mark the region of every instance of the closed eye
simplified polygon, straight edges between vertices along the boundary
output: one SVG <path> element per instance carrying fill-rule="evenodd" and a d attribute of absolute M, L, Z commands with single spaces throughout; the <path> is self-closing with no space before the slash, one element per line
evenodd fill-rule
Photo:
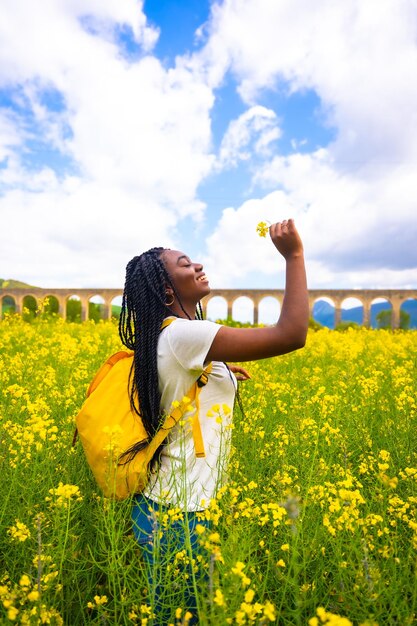
<path fill-rule="evenodd" d="M 191 261 L 190 260 L 186 255 L 181 255 L 183 256 L 178 257 L 177 261 L 177 265 L 179 265 L 180 261 L 186 261 L 186 264 L 181 266 L 182 267 L 188 267 L 191 265 Z"/>

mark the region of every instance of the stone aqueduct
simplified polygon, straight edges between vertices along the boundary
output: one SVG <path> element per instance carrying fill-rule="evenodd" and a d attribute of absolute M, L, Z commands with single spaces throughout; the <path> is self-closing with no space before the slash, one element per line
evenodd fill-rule
<path fill-rule="evenodd" d="M 48 296 L 56 298 L 58 305 L 58 314 L 65 318 L 67 301 L 74 296 L 81 300 L 81 319 L 86 320 L 88 316 L 88 306 L 91 298 L 99 296 L 104 300 L 102 307 L 104 319 L 109 319 L 111 315 L 111 304 L 115 298 L 122 295 L 122 289 L 95 289 L 91 288 L 69 289 L 23 288 L 0 288 L 0 304 L 6 297 L 14 299 L 16 313 L 21 313 L 23 309 L 23 301 L 26 296 L 31 296 L 37 300 L 42 300 Z M 402 290 L 398 289 L 378 290 L 341 290 L 326 289 L 322 290 L 309 290 L 309 301 L 311 317 L 315 302 L 324 298 L 329 299 L 333 302 L 335 309 L 335 326 L 341 321 L 342 307 L 343 301 L 348 298 L 357 298 L 363 306 L 363 326 L 370 326 L 370 314 L 372 302 L 381 297 L 392 306 L 392 328 L 398 328 L 400 321 L 400 311 L 402 303 L 409 299 L 417 299 L 417 290 Z M 281 308 L 285 290 L 263 289 L 213 289 L 210 294 L 203 299 L 202 304 L 204 313 L 206 313 L 208 303 L 212 298 L 220 296 L 227 302 L 227 316 L 232 318 L 233 303 L 242 296 L 249 298 L 254 305 L 253 322 L 258 324 L 259 314 L 259 306 L 262 300 L 267 297 L 273 297 L 278 301 Z"/>

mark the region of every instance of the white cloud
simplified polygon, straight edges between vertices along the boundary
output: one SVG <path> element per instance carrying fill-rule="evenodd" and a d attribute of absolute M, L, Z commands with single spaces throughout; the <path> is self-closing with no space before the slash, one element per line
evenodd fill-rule
<path fill-rule="evenodd" d="M 208 255 L 203 261 L 207 274 L 213 287 L 232 287 L 236 279 L 255 271 L 269 275 L 277 275 L 278 271 L 284 269 L 284 261 L 278 260 L 279 255 L 269 238 L 260 238 L 256 232 L 257 222 L 266 221 L 273 222 L 293 216 L 293 208 L 285 194 L 280 191 L 276 191 L 261 199 L 253 199 L 245 202 L 238 209 L 230 208 L 225 209 L 217 227 L 207 241 Z"/>
<path fill-rule="evenodd" d="M 133 0 L 94 0 L 70 2 L 47 0 L 40 5 L 14 0 L 2 4 L 0 20 L 0 84 L 15 101 L 15 113 L 0 118 L 0 157 L 7 160 L 0 172 L 0 183 L 4 190 L 0 203 L 0 215 L 7 224 L 8 240 L 2 248 L 1 275 L 30 281 L 50 285 L 122 284 L 117 279 L 129 256 L 154 244 L 173 245 L 178 236 L 177 225 L 187 215 L 200 222 L 206 205 L 196 198 L 197 187 L 213 166 L 215 156 L 211 154 L 210 110 L 214 101 L 211 89 L 181 63 L 168 70 L 149 52 L 159 33 L 147 26 L 141 3 Z M 48 164 L 36 171 L 26 163 L 34 141 L 41 145 L 41 149 L 56 151 L 63 164 L 56 172 Z M 142 46 L 142 56 L 128 60 L 116 32 L 122 26 L 131 28 L 135 41 Z"/>
<path fill-rule="evenodd" d="M 56 33 L 56 41 L 44 45 L 44 54 L 32 55 L 19 55 L 19 47 L 9 33 L 9 43 L 2 67 L 6 65 L 8 56 L 15 56 L 15 83 L 20 76 L 32 111 L 38 123 L 48 125 L 42 136 L 63 136 L 56 128 L 58 121 L 70 130 L 72 137 L 64 142 L 55 139 L 55 143 L 74 159 L 83 175 L 93 179 L 147 189 L 151 194 L 160 194 L 160 200 L 179 207 L 190 202 L 201 179 L 211 168 L 209 111 L 213 102 L 212 92 L 183 67 L 166 71 L 156 57 L 146 56 L 135 63 L 128 64 L 118 54 L 118 49 L 97 37 L 87 34 L 74 18 L 72 23 L 65 14 L 59 14 L 54 21 L 49 14 L 45 22 L 50 30 Z M 58 115 L 50 114 L 41 103 L 45 87 L 59 89 L 65 102 L 65 112 Z"/>
<path fill-rule="evenodd" d="M 44 0 L 40 5 L 34 6 L 24 0 L 5 0 L 1 5 L 0 48 L 0 57 L 3 61 L 0 82 L 4 84 L 20 82 L 38 77 L 42 80 L 49 78 L 56 86 L 60 82 L 65 83 L 66 73 L 75 67 L 92 66 L 104 56 L 110 56 L 118 51 L 113 34 L 115 26 L 125 26 L 131 29 L 135 40 L 147 51 L 151 43 L 157 40 L 158 32 L 146 24 L 146 17 L 143 11 L 143 2 L 132 0 L 79 0 L 68 2 L 64 0 Z M 94 25 L 93 32 L 108 37 L 94 36 L 82 27 L 82 19 L 88 18 Z M 97 72 L 105 74 L 106 65 L 97 64 Z"/>
<path fill-rule="evenodd" d="M 413 193 L 414 177 L 410 171 L 394 171 L 377 185 L 335 170 L 328 152 L 322 149 L 310 155 L 296 154 L 287 158 L 277 157 L 258 173 L 258 181 L 273 183 L 278 180 L 283 188 L 255 201 L 246 202 L 236 209 L 226 209 L 215 231 L 209 239 L 209 252 L 215 261 L 215 267 L 211 268 L 211 261 L 207 258 L 208 273 L 216 279 L 216 285 L 230 284 L 231 280 L 254 271 L 266 275 L 275 274 L 280 282 L 282 278 L 272 245 L 260 247 L 266 241 L 257 239 L 254 230 L 257 222 L 263 220 L 274 222 L 290 217 L 294 218 L 304 241 L 310 287 L 378 287 L 386 285 L 408 288 L 417 282 L 417 223 Z M 396 191 L 401 188 L 401 195 Z"/>
<path fill-rule="evenodd" d="M 259 105 L 251 107 L 236 119 L 231 121 L 223 137 L 219 152 L 219 162 L 221 167 L 236 165 L 239 160 L 248 160 L 252 157 L 258 155 L 266 156 L 270 154 L 271 150 L 271 143 L 280 137 L 281 133 L 277 125 L 276 114 L 271 110 Z"/>
<path fill-rule="evenodd" d="M 222 5 L 214 7 L 209 41 L 200 59 L 219 81 L 229 67 L 240 83 L 240 92 L 245 101 L 254 106 L 265 88 L 284 88 L 289 92 L 312 89 L 320 96 L 323 117 L 337 129 L 337 139 L 333 149 L 335 159 L 347 167 L 358 168 L 372 161 L 386 164 L 416 158 L 416 143 L 410 141 L 408 135 L 417 133 L 417 82 L 413 79 L 417 65 L 417 25 L 415 0 L 381 0 L 376 8 L 374 4 L 355 0 L 337 3 L 322 0 L 312 3 L 307 0 L 257 0 L 226 0 Z"/>
<path fill-rule="evenodd" d="M 381 228 L 378 220 L 369 219 L 374 225 L 367 227 L 365 214 L 357 213 L 357 223 L 347 225 L 348 232 L 344 232 L 343 219 L 339 223 L 337 214 L 330 220 L 325 212 L 331 209 L 330 202 L 323 212 L 321 221 L 319 214 L 306 214 L 292 196 L 279 191 L 271 193 L 261 199 L 247 201 L 236 209 L 226 208 L 217 227 L 208 240 L 208 254 L 203 262 L 213 288 L 234 287 L 237 281 L 240 286 L 246 286 L 249 277 L 258 282 L 260 275 L 269 276 L 269 286 L 281 288 L 285 285 L 285 262 L 276 250 L 269 238 L 261 239 L 255 232 L 256 225 L 260 220 L 272 222 L 293 217 L 304 242 L 309 288 L 399 288 L 410 289 L 415 288 L 417 281 L 415 246 L 417 235 L 414 224 L 411 231 L 399 236 L 397 232 L 404 228 L 392 219 L 389 227 Z M 369 239 L 369 233 L 373 229 L 375 233 L 374 239 Z M 342 188 L 339 200 L 343 202 Z M 408 263 L 406 254 L 412 255 Z"/>
<path fill-rule="evenodd" d="M 13 156 L 13 153 L 16 148 L 21 145 L 22 140 L 13 114 L 5 111 L 0 111 L 0 163 Z"/>
<path fill-rule="evenodd" d="M 295 217 L 305 242 L 311 286 L 416 286 L 416 256 L 417 220 L 413 198 L 417 168 L 417 44 L 416 0 L 380 0 L 378 6 L 359 0 L 335 3 L 330 0 L 228 0 L 212 6 L 212 17 L 204 27 L 206 42 L 198 53 L 177 57 L 175 67 L 167 69 L 151 51 L 160 33 L 148 25 L 142 3 L 131 0 L 46 0 L 39 4 L 18 0 L 5 0 L 0 9 L 0 87 L 7 89 L 15 104 L 14 111 L 0 116 L 0 183 L 5 190 L 0 202 L 0 214 L 10 234 L 2 251 L 1 275 L 35 281 L 38 275 L 48 285 L 120 284 L 120 269 L 132 253 L 154 244 L 175 245 L 181 219 L 188 216 L 201 223 L 205 205 L 197 199 L 198 184 L 210 173 L 247 161 L 253 176 L 245 188 L 265 188 L 260 197 L 226 210 L 208 238 L 207 270 L 214 286 L 230 286 L 255 272 L 283 280 L 283 268 L 272 245 L 254 234 L 257 221 Z M 297 152 L 286 157 L 278 153 L 275 140 L 286 132 L 285 121 L 260 103 L 266 88 L 285 94 L 314 90 L 320 101 L 320 118 L 334 129 L 334 142 L 308 153 L 298 138 L 286 137 Z M 223 84 L 227 71 L 237 80 L 239 91 L 248 109 L 228 125 L 217 159 L 212 152 L 211 115 L 216 89 Z M 33 141 L 57 152 L 64 163 L 56 172 L 46 158 L 43 168 L 35 172 L 27 165 Z M 139 52 L 130 57 L 117 36 L 121 28 L 130 31 Z M 59 94 L 60 104 L 54 107 L 49 101 Z"/>
<path fill-rule="evenodd" d="M 207 65 L 224 70 L 229 64 L 240 82 L 240 90 L 245 101 L 255 104 L 259 93 L 265 88 L 287 83 L 287 90 L 315 89 L 319 95 L 331 121 L 346 133 L 345 140 L 351 143 L 360 124 L 374 122 L 369 132 L 383 124 L 385 137 L 392 140 L 398 118 L 417 120 L 414 114 L 417 86 L 410 78 L 414 74 L 417 60 L 416 37 L 415 0 L 380 0 L 377 10 L 374 4 L 356 0 L 340 3 L 322 0 L 312 3 L 308 1 L 276 0 L 227 0 L 221 5 L 214 8 L 209 41 L 204 59 Z M 378 137 L 371 136 L 372 141 L 378 141 Z M 344 125 L 348 120 L 350 129 Z"/>
<path fill-rule="evenodd" d="M 125 266 L 130 257 L 156 244 L 172 246 L 174 241 L 175 218 L 171 218 L 158 204 L 144 197 L 135 198 L 117 188 L 100 184 L 67 181 L 64 185 L 50 185 L 47 192 L 32 194 L 13 190 L 0 200 L 0 213 L 7 216 L 2 242 L 2 272 L 5 278 L 23 276 L 27 282 L 38 285 L 40 270 L 43 277 L 42 286 L 108 286 L 117 287 L 123 284 Z M 85 210 L 92 205 L 95 211 Z M 61 211 L 55 211 L 57 205 Z"/>
<path fill-rule="evenodd" d="M 281 206 L 291 207 L 304 238 L 311 273 L 310 286 L 379 286 L 383 284 L 408 286 L 417 284 L 417 219 L 413 188 L 417 173 L 417 82 L 413 79 L 417 66 L 417 4 L 415 0 L 381 0 L 377 6 L 358 0 L 340 3 L 323 0 L 317 2 L 284 0 L 228 0 L 214 7 L 209 40 L 200 58 L 215 85 L 227 68 L 237 77 L 242 98 L 252 107 L 256 107 L 266 89 L 291 92 L 313 90 L 321 100 L 321 119 L 335 129 L 335 140 L 327 146 L 309 153 L 295 153 L 287 157 L 277 154 L 267 163 L 259 164 L 252 182 L 271 190 L 281 189 L 274 220 L 282 218 Z M 237 255 L 241 260 L 240 271 L 270 273 L 262 262 L 262 256 L 250 236 L 249 223 L 267 217 L 274 194 L 269 194 L 250 208 L 248 202 L 234 210 L 227 209 L 210 239 L 221 267 L 231 266 L 231 276 L 238 276 Z M 219 272 L 215 275 L 220 283 L 230 277 Z M 232 233 L 246 229 L 237 242 Z M 281 123 L 285 133 L 285 118 Z M 294 150 L 299 144 L 293 140 Z"/>
<path fill-rule="evenodd" d="M 378 267 L 397 270 L 401 268 L 408 269 L 417 267 L 417 251 L 414 243 L 417 238 L 417 222 L 413 192 L 415 174 L 412 168 L 394 168 L 381 179 L 365 180 L 361 177 L 355 177 L 354 173 L 337 171 L 327 151 L 321 150 L 311 155 L 296 155 L 286 158 L 277 157 L 259 173 L 259 178 L 271 181 L 279 180 L 288 194 L 290 201 L 299 208 L 306 233 L 306 242 L 311 258 L 325 260 L 329 267 L 339 271 L 349 268 L 361 268 L 365 271 Z"/>
<path fill-rule="evenodd" d="M 417 65 L 417 5 L 415 0 L 380 0 L 377 10 L 374 4 L 355 0 L 339 3 L 322 0 L 312 3 L 307 0 L 280 0 L 260 0 L 256 3 L 249 0 L 227 0 L 222 6 L 215 11 L 210 44 L 212 63 L 218 58 L 217 49 L 227 50 L 230 67 L 240 81 L 240 92 L 245 100 L 253 104 L 264 88 L 285 85 L 289 91 L 315 90 L 321 99 L 323 113 L 337 130 L 337 139 L 333 149 L 334 156 L 341 166 L 357 169 L 371 161 L 390 166 L 392 162 L 405 161 L 416 157 L 416 142 L 410 141 L 409 134 L 417 135 L 417 83 L 413 78 Z"/>

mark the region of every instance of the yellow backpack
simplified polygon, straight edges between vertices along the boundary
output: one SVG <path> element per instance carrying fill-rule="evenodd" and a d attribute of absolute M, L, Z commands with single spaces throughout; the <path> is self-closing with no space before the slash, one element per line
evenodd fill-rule
<path fill-rule="evenodd" d="M 199 391 L 207 382 L 207 376 L 211 370 L 211 364 L 207 367 L 182 400 L 177 402 L 154 437 L 143 450 L 136 453 L 132 460 L 125 461 L 122 457 L 123 453 L 131 448 L 135 443 L 147 440 L 148 436 L 140 417 L 131 409 L 128 385 L 133 356 L 133 351 L 120 351 L 108 358 L 98 371 L 92 381 L 87 392 L 87 398 L 76 418 L 76 430 L 74 441 L 78 435 L 82 443 L 87 460 L 98 484 L 105 496 L 123 499 L 140 492 L 145 488 L 149 477 L 149 464 L 154 454 L 186 411 L 191 403 L 195 403 L 195 411 L 192 422 L 192 430 L 196 456 L 204 458 L 205 454 L 199 419 Z M 162 325 L 161 330 L 170 324 L 175 318 L 167 318 Z"/>

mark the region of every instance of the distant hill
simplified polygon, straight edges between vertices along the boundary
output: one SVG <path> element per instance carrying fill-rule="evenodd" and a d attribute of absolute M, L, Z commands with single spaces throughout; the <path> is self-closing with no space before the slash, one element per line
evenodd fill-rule
<path fill-rule="evenodd" d="M 0 277 L 0 288 L 31 288 L 35 286 L 31 285 L 30 285 L 26 283 L 12 279 L 1 279 Z"/>
<path fill-rule="evenodd" d="M 326 301 L 320 300 L 314 305 L 314 319 L 323 325 L 329 328 L 334 328 L 334 307 Z M 342 310 L 342 321 L 351 321 L 362 324 L 363 308 L 360 306 L 349 309 Z M 402 309 L 410 315 L 410 328 L 417 328 L 417 300 L 408 300 L 403 304 Z M 376 303 L 371 305 L 371 327 L 377 327 L 376 316 L 380 311 L 390 309 L 389 303 Z"/>

